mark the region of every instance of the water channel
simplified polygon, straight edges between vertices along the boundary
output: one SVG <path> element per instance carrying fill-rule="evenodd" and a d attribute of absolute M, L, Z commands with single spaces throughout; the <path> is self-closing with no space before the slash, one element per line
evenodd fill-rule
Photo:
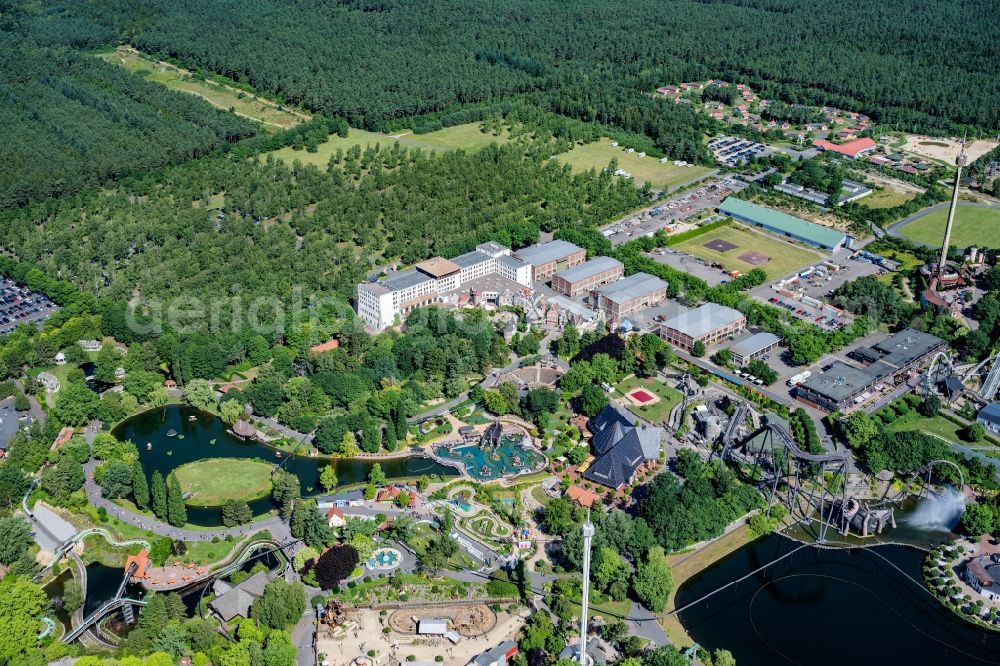
<path fill-rule="evenodd" d="M 884 545 L 866 549 L 824 549 L 808 547 L 680 614 L 681 621 L 694 640 L 710 650 L 721 647 L 731 651 L 740 665 L 789 664 L 816 666 L 841 666 L 845 663 L 874 664 L 1000 664 L 1000 635 L 970 625 L 939 603 L 923 587 L 921 573 L 923 551 L 909 546 Z M 795 549 L 801 544 L 776 534 L 746 545 L 687 581 L 677 592 L 677 605 L 681 607 Z"/>
<path fill-rule="evenodd" d="M 377 461 L 364 459 L 332 459 L 292 456 L 282 453 L 280 458 L 275 455 L 275 450 L 259 442 L 242 440 L 228 432 L 228 428 L 218 417 L 195 409 L 177 405 L 170 405 L 141 413 L 127 419 L 117 426 L 112 433 L 117 438 L 130 440 L 136 444 L 145 474 L 150 475 L 158 469 L 164 476 L 182 464 L 208 458 L 254 458 L 277 465 L 299 477 L 304 497 L 319 493 L 319 474 L 323 466 L 333 463 L 340 485 L 348 485 L 365 481 L 372 466 L 378 461 L 387 478 L 400 478 L 424 475 L 457 476 L 457 470 L 420 455 Z M 188 507 L 188 519 L 193 525 L 216 526 L 221 524 L 221 510 L 213 507 Z M 270 499 L 264 498 L 249 503 L 256 516 L 273 508 Z"/>

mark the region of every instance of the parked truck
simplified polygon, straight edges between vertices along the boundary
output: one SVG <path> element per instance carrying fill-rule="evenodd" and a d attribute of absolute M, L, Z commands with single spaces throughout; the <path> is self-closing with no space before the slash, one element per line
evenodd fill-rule
<path fill-rule="evenodd" d="M 795 375 L 788 379 L 786 383 L 789 387 L 793 387 L 798 386 L 805 382 L 812 374 L 810 371 L 805 371 Z"/>

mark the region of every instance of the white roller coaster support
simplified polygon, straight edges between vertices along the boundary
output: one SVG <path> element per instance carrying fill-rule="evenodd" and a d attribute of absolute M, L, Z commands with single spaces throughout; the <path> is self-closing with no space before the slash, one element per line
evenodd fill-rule
<path fill-rule="evenodd" d="M 1000 385 L 1000 363 L 997 356 L 992 357 L 992 365 L 990 371 L 987 376 L 980 393 L 985 400 L 990 401 L 995 396 Z"/>

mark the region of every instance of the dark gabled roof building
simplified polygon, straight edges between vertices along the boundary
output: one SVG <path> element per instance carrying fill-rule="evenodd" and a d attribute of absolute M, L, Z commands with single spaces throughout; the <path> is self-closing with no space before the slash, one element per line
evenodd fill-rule
<path fill-rule="evenodd" d="M 645 426 L 635 427 L 630 419 L 613 407 L 609 405 L 589 421 L 588 429 L 594 433 L 591 443 L 592 452 L 596 458 L 584 472 L 583 477 L 588 480 L 615 489 L 627 484 L 631 481 L 638 467 L 648 460 L 658 460 L 663 432 L 661 428 Z"/>

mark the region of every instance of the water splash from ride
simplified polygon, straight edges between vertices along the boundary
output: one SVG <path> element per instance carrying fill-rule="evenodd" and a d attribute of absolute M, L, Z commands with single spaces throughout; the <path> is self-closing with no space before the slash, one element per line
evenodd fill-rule
<path fill-rule="evenodd" d="M 909 524 L 915 527 L 928 530 L 946 530 L 951 531 L 958 523 L 965 509 L 965 497 L 961 491 L 953 487 L 948 487 L 939 493 L 932 493 L 922 499 L 907 520 Z"/>

